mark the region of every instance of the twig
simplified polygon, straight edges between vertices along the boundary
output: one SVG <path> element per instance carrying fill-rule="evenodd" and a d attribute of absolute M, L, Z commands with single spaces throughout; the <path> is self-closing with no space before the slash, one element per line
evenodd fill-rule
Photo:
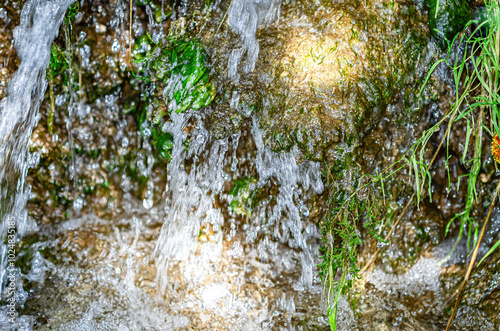
<path fill-rule="evenodd" d="M 49 65 L 49 80 L 48 78 L 49 84 L 49 90 L 50 106 L 47 121 L 48 130 L 51 135 L 53 135 L 54 131 L 53 123 L 55 108 L 55 102 L 54 93 L 53 88 L 54 90 L 54 84 L 53 80 L 54 80 L 51 67 Z"/>
<path fill-rule="evenodd" d="M 486 227 L 487 225 L 494 207 L 495 207 L 495 200 L 497 199 L 498 193 L 500 190 L 500 181 L 499 181 L 494 195 L 490 205 L 490 209 L 488 211 L 488 215 L 486 215 L 486 219 L 484 221 L 483 227 L 480 234 L 475 248 L 469 263 L 469 267 L 467 269 L 464 280 L 460 288 L 460 292 L 458 294 L 457 300 L 455 303 L 455 307 L 453 307 L 453 311 L 451 314 L 450 319 L 446 327 L 446 331 L 449 331 L 454 318 L 457 313 L 458 306 L 462 300 L 462 297 L 464 293 L 465 286 L 468 281 L 476 260 L 477 254 L 479 250 L 479 245 L 481 245 L 481 241 L 486 231 Z"/>
<path fill-rule="evenodd" d="M 478 252 L 479 248 L 492 212 L 495 205 L 496 200 L 500 190 L 500 180 L 498 184 L 496 190 L 487 215 L 480 233 L 479 238 L 476 245 L 474 250 L 463 282 L 460 289 L 455 305 L 447 325 L 446 331 L 450 330 L 452 322 L 457 313 L 458 307 L 461 301 L 465 287 L 467 283 L 473 268 Z"/>
<path fill-rule="evenodd" d="M 226 11 L 223 16 L 221 21 L 218 26 L 215 32 L 211 38 L 210 41 L 211 42 L 215 37 L 224 23 L 226 19 L 228 13 L 232 5 L 232 3 L 231 3 Z"/>
<path fill-rule="evenodd" d="M 129 60 L 130 66 L 132 63 L 131 59 L 132 49 L 132 28 L 133 10 L 133 0 L 130 0 L 129 17 Z"/>

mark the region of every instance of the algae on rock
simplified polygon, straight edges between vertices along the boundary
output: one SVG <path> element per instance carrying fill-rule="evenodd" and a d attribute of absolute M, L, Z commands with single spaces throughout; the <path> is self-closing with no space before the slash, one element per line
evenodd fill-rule
<path fill-rule="evenodd" d="M 429 7 L 429 11 L 428 22 L 430 31 L 432 36 L 442 51 L 446 51 L 448 48 L 448 41 L 452 41 L 457 34 L 462 31 L 465 26 L 470 20 L 472 12 L 467 0 L 425 0 L 425 4 Z"/>
<path fill-rule="evenodd" d="M 153 135 L 153 142 L 157 147 L 160 156 L 169 159 L 173 144 L 171 135 L 167 133 L 161 133 L 161 129 L 167 115 L 173 111 L 180 113 L 189 109 L 196 110 L 210 105 L 215 96 L 215 85 L 210 76 L 209 57 L 201 41 L 194 39 L 188 40 L 184 39 L 172 40 L 165 44 L 155 44 L 143 36 L 139 39 L 134 52 L 135 62 L 141 64 L 139 74 L 146 83 L 152 82 L 152 95 L 146 100 L 144 107 L 135 113 L 138 128 L 142 132 L 150 131 Z"/>
<path fill-rule="evenodd" d="M 223 37 L 215 42 L 211 49 L 212 57 L 216 68 L 219 93 L 215 101 L 218 109 L 212 113 L 211 131 L 218 137 L 224 137 L 238 130 L 244 119 L 255 113 L 260 119 L 260 125 L 265 131 L 265 143 L 275 151 L 288 150 L 294 145 L 298 145 L 305 159 L 319 161 L 334 162 L 332 151 L 341 144 L 347 149 L 357 146 L 363 137 L 386 113 L 387 106 L 392 103 L 402 103 L 411 114 L 418 91 L 416 87 L 423 78 L 421 68 L 426 65 L 425 51 L 427 43 L 427 32 L 423 17 L 411 6 L 377 2 L 340 4 L 314 4 L 304 1 L 282 3 L 279 22 L 257 33 L 259 44 L 259 58 L 256 63 L 254 72 L 244 73 L 245 61 L 240 62 L 238 70 L 241 75 L 238 86 L 225 76 L 231 43 Z M 394 117 L 409 116 L 401 114 L 389 114 Z"/>

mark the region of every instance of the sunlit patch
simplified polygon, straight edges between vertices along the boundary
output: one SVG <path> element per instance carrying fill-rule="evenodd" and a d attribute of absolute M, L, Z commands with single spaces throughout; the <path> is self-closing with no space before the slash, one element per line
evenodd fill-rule
<path fill-rule="evenodd" d="M 344 84 L 355 79 L 359 68 L 361 67 L 360 58 L 365 51 L 365 46 L 360 40 L 360 32 L 356 30 L 343 14 L 337 19 L 333 16 L 324 19 L 328 24 L 321 30 L 302 28 L 294 29 L 289 38 L 287 38 L 288 42 L 285 46 L 286 54 L 282 61 L 284 69 L 282 77 L 290 76 L 290 86 L 301 89 L 309 87 L 318 92 L 323 92 L 325 88 L 331 89 Z"/>

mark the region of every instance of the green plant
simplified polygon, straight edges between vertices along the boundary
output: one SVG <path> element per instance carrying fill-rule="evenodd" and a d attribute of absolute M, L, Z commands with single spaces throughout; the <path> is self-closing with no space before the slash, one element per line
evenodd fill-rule
<path fill-rule="evenodd" d="M 415 192 L 394 225 L 394 227 L 415 197 L 417 205 L 427 194 L 432 202 L 431 182 L 432 178 L 429 170 L 442 147 L 446 146 L 446 167 L 449 179 L 449 137 L 455 123 L 464 120 L 468 129 L 465 139 L 465 149 L 461 158 L 463 163 L 470 166 L 470 172 L 463 177 L 467 182 L 467 196 L 463 210 L 454 217 L 446 227 L 446 233 L 455 219 L 460 219 L 459 234 L 453 250 L 463 235 L 464 229 L 467 228 L 468 236 L 468 247 L 478 247 L 480 238 L 478 223 L 470 215 L 477 201 L 477 180 L 481 167 L 482 153 L 485 130 L 490 136 L 500 133 L 498 122 L 499 118 L 498 107 L 500 100 L 498 93 L 500 74 L 500 17 L 498 13 L 498 0 L 487 3 L 489 21 L 478 22 L 470 21 L 464 27 L 472 32 L 455 35 L 451 41 L 444 39 L 448 50 L 446 57 L 432 65 L 421 89 L 419 96 L 420 97 L 434 70 L 441 64 L 447 65 L 454 76 L 455 98 L 450 105 L 450 109 L 435 125 L 424 131 L 422 135 L 399 160 L 373 178 L 366 184 L 362 185 L 346 198 L 344 203 L 330 214 L 325 238 L 342 238 L 341 245 L 335 245 L 335 240 L 325 241 L 325 250 L 323 262 L 320 266 L 322 276 L 327 279 L 328 293 L 338 293 L 333 303 L 329 301 L 328 313 L 331 326 L 335 330 L 336 308 L 339 294 L 347 288 L 346 274 L 352 277 L 357 274 L 354 266 L 356 262 L 355 255 L 350 254 L 360 242 L 354 237 L 356 220 L 360 220 L 357 208 L 359 192 L 376 182 L 383 182 L 407 166 L 413 175 Z M 443 125 L 447 127 L 440 144 L 431 160 L 426 160 L 425 152 L 432 135 L 440 130 Z M 464 46 L 464 51 L 461 56 L 451 60 L 452 49 L 456 41 Z M 334 274 L 337 268 L 343 272 L 339 281 L 334 281 Z M 470 147 L 474 155 L 471 160 L 467 160 L 467 152 Z M 489 25 L 485 35 L 483 27 Z M 500 245 L 495 244 L 490 252 L 496 248 Z M 486 122 L 485 118 L 489 118 L 489 126 Z"/>
<path fill-rule="evenodd" d="M 71 31 L 71 25 L 80 9 L 79 2 L 77 1 L 69 7 L 64 18 L 64 28 L 66 42 L 65 49 L 61 48 L 58 44 L 53 43 L 51 47 L 51 53 L 49 65 L 47 70 L 49 86 L 49 90 L 50 106 L 47 121 L 48 130 L 50 134 L 54 133 L 53 121 L 55 108 L 54 87 L 55 84 L 61 84 L 66 88 L 74 88 L 72 74 L 72 62 Z"/>
<path fill-rule="evenodd" d="M 138 128 L 142 132 L 149 128 L 153 136 L 153 142 L 157 147 L 160 156 L 170 160 L 170 151 L 173 145 L 172 136 L 166 133 L 160 134 L 162 125 L 168 113 L 175 110 L 178 114 L 188 109 L 197 110 L 210 104 L 214 98 L 216 90 L 213 82 L 210 78 L 208 55 L 202 43 L 198 40 L 173 39 L 165 44 L 155 44 L 150 36 L 146 34 L 135 43 L 133 55 L 135 59 L 134 63 L 143 65 L 136 77 L 146 83 L 155 82 L 155 90 L 160 92 L 164 95 L 158 96 L 155 91 L 152 96 L 146 97 L 144 107 L 136 109 L 135 116 Z"/>
<path fill-rule="evenodd" d="M 253 177 L 243 177 L 243 178 L 235 180 L 234 184 L 230 191 L 229 190 L 229 195 L 233 196 L 233 201 L 229 204 L 232 209 L 236 214 L 251 217 L 253 210 L 256 205 L 258 198 L 258 193 L 251 188 L 251 184 L 255 183 L 257 180 Z"/>
<path fill-rule="evenodd" d="M 498 0 L 486 2 L 488 20 L 470 21 L 465 25 L 465 30 L 470 30 L 460 35 L 456 34 L 450 42 L 443 33 L 448 50 L 446 58 L 437 61 L 432 67 L 422 87 L 421 94 L 432 73 L 438 65 L 445 64 L 453 74 L 455 91 L 455 98 L 450 105 L 450 109 L 437 124 L 425 131 L 422 136 L 403 157 L 379 175 L 380 180 L 384 180 L 401 169 L 400 164 L 404 167 L 409 166 L 413 172 L 415 181 L 415 191 L 393 227 L 397 224 L 415 196 L 418 204 L 424 193 L 424 187 L 428 187 L 428 195 L 432 202 L 431 177 L 429 170 L 442 146 L 446 144 L 446 168 L 450 182 L 449 167 L 448 162 L 450 158 L 448 147 L 450 133 L 457 121 L 465 121 L 467 129 L 463 154 L 461 159 L 463 164 L 470 165 L 470 172 L 463 176 L 467 181 L 467 192 L 464 209 L 449 222 L 446 228 L 447 234 L 454 219 L 460 219 L 459 234 L 451 252 L 462 238 L 465 227 L 468 233 L 468 250 L 472 256 L 454 308 L 447 326 L 449 330 L 461 299 L 462 294 L 473 267 L 479 246 L 500 188 L 499 183 L 480 233 L 478 224 L 475 219 L 471 217 L 471 211 L 477 202 L 477 180 L 481 165 L 484 135 L 483 130 L 493 137 L 497 137 L 499 133 L 499 115 L 498 106 L 500 99 L 498 94 L 500 74 L 500 14 Z M 433 157 L 428 163 L 423 156 L 429 140 L 447 121 L 447 128 L 443 138 Z M 453 45 L 457 42 L 463 46 L 463 53 L 452 62 L 451 57 Z M 473 148 L 473 156 L 471 160 L 466 160 L 468 148 Z M 500 244 L 496 242 L 486 255 L 491 254 Z M 487 117 L 490 123 L 485 123 Z M 388 170 L 389 174 L 383 176 Z M 396 170 L 392 171 L 395 166 Z"/>
<path fill-rule="evenodd" d="M 324 245 L 320 248 L 323 253 L 321 257 L 322 261 L 318 266 L 320 275 L 324 282 L 327 296 L 327 313 L 330 326 L 332 330 L 336 330 L 337 311 L 340 295 L 347 292 L 355 279 L 359 278 L 358 259 L 358 248 L 363 242 L 359 228 L 360 226 L 364 228 L 369 237 L 381 242 L 385 241 L 380 236 L 380 230 L 385 218 L 383 214 L 384 204 L 374 187 L 381 177 L 369 179 L 368 175 L 363 175 L 356 183 L 360 183 L 368 178 L 368 183 L 361 185 L 350 195 L 343 191 L 338 197 L 334 189 L 329 189 L 329 196 L 327 204 L 330 208 L 321 227 Z M 338 179 L 336 174 L 341 174 L 343 170 L 334 168 L 327 170 L 327 179 L 330 185 Z M 340 279 L 336 280 L 335 276 L 340 271 Z"/>

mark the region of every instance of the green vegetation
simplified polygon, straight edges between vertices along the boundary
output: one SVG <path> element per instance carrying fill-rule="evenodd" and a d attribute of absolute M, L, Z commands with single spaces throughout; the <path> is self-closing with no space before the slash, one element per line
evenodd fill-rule
<path fill-rule="evenodd" d="M 208 56 L 202 43 L 198 40 L 194 39 L 189 41 L 183 40 L 176 41 L 171 47 L 162 48 L 161 55 L 151 62 L 150 66 L 156 79 L 164 82 L 167 88 L 165 101 L 170 103 L 169 108 L 176 111 L 178 113 L 183 112 L 190 108 L 194 110 L 207 106 L 211 103 L 215 96 L 215 86 L 213 82 L 209 77 Z"/>
<path fill-rule="evenodd" d="M 172 15 L 172 8 L 165 4 L 160 1 L 146 0 L 138 0 L 137 3 L 138 6 L 150 6 L 150 7 L 154 13 L 154 18 L 156 23 L 160 23 Z M 162 11 L 162 6 L 163 8 L 163 14 Z"/>
<path fill-rule="evenodd" d="M 340 295 L 346 293 L 352 285 L 354 280 L 359 278 L 358 257 L 358 250 L 363 241 L 359 228 L 363 227 L 368 237 L 384 243 L 380 235 L 381 228 L 386 218 L 390 218 L 391 214 L 384 215 L 385 206 L 374 187 L 377 182 L 383 182 L 381 176 L 370 180 L 368 175 L 362 176 L 356 181 L 358 186 L 351 195 L 344 191 L 340 194 L 331 188 L 333 183 L 340 180 L 349 164 L 344 164 L 339 168 L 332 167 L 327 176 L 329 191 L 329 196 L 327 204 L 329 208 L 324 221 L 319 225 L 323 234 L 322 261 L 318 266 L 320 275 L 324 282 L 326 288 L 328 308 L 327 313 L 331 329 L 336 330 L 337 309 Z M 335 278 L 339 270 L 341 275 L 340 279 Z M 369 179 L 364 185 L 358 184 Z"/>
<path fill-rule="evenodd" d="M 465 26 L 471 18 L 471 10 L 467 0 L 425 0 L 425 4 L 429 7 L 429 16 L 428 21 L 430 30 L 433 37 L 440 48 L 444 51 L 447 49 L 447 40 L 453 40 L 457 34 L 462 31 Z"/>
<path fill-rule="evenodd" d="M 52 134 L 54 133 L 54 128 L 53 124 L 55 107 L 54 86 L 56 79 L 63 80 L 62 84 L 67 85 L 67 76 L 64 74 L 68 68 L 68 62 L 66 56 L 64 52 L 58 45 L 54 43 L 51 48 L 51 53 L 50 62 L 48 70 L 49 91 L 50 99 L 50 107 L 47 119 L 47 124 L 49 133 Z"/>
<path fill-rule="evenodd" d="M 415 196 L 417 205 L 428 196 L 432 202 L 431 182 L 432 178 L 429 170 L 442 146 L 446 147 L 447 156 L 446 168 L 449 172 L 448 161 L 450 157 L 448 146 L 450 134 L 458 121 L 465 122 L 467 129 L 461 161 L 470 168 L 469 173 L 459 179 L 467 181 L 467 196 L 462 211 L 453 218 L 446 227 L 447 233 L 455 219 L 460 219 L 459 234 L 454 249 L 467 229 L 468 245 L 469 253 L 474 247 L 478 248 L 481 237 L 478 222 L 471 216 L 473 208 L 478 208 L 477 179 L 482 167 L 483 147 L 485 137 L 484 130 L 491 137 L 499 132 L 499 113 L 498 106 L 500 99 L 498 93 L 500 81 L 500 53 L 499 49 L 500 19 L 497 1 L 487 3 L 489 21 L 471 21 L 465 24 L 465 29 L 471 29 L 460 37 L 454 32 L 451 42 L 445 39 L 449 56 L 436 62 L 432 67 L 421 89 L 420 96 L 435 69 L 440 64 L 447 65 L 453 74 L 456 96 L 451 103 L 449 111 L 433 126 L 424 133 L 403 157 L 368 183 L 360 186 L 349 196 L 338 201 L 346 200 L 338 207 L 332 209 L 326 223 L 325 234 L 325 254 L 321 266 L 321 274 L 326 281 L 329 292 L 337 294 L 333 302 L 329 302 L 329 319 L 332 329 L 335 329 L 336 307 L 340 293 L 348 288 L 348 281 L 357 275 L 356 263 L 358 258 L 352 253 L 361 242 L 356 236 L 356 224 L 363 220 L 361 209 L 362 203 L 358 194 L 380 180 L 380 183 L 407 167 L 413 175 L 415 192 L 407 205 L 408 206 Z M 434 133 L 438 132 L 444 124 L 446 131 L 432 159 L 425 158 L 428 143 Z M 375 229 L 381 224 L 380 217 L 382 213 L 381 205 L 373 204 L 374 209 L 368 209 L 371 221 L 363 224 L 370 224 L 370 228 Z M 451 62 L 452 47 L 456 40 L 465 47 L 464 53 Z M 333 275 L 337 269 L 343 271 L 340 280 L 334 280 Z M 487 255 L 491 254 L 500 244 L 495 244 Z M 376 231 L 371 231 L 377 240 Z"/>
<path fill-rule="evenodd" d="M 169 112 L 175 111 L 179 114 L 189 109 L 196 110 L 207 106 L 213 101 L 216 92 L 215 85 L 209 75 L 209 58 L 203 45 L 198 39 L 188 40 L 183 39 L 173 40 L 165 45 L 159 44 L 154 44 L 148 34 L 139 38 L 135 45 L 133 54 L 136 64 L 142 64 L 138 78 L 147 83 L 153 82 L 158 95 L 161 92 L 162 96 L 153 95 L 146 100 L 144 107 L 135 113 L 138 128 L 142 133 L 150 127 L 153 135 L 153 142 L 157 147 L 160 156 L 170 160 L 170 151 L 173 147 L 172 136 L 166 133 L 160 133 L 160 129 Z"/>
<path fill-rule="evenodd" d="M 235 180 L 234 185 L 229 192 L 229 195 L 233 196 L 233 201 L 229 204 L 235 214 L 251 217 L 253 210 L 257 203 L 259 195 L 257 191 L 251 188 L 251 184 L 255 183 L 257 180 L 253 177 L 245 177 Z"/>
<path fill-rule="evenodd" d="M 437 62 L 434 67 L 443 61 L 453 73 L 455 84 L 456 98 L 449 111 L 443 118 L 439 125 L 448 119 L 448 126 L 445 137 L 447 139 L 454 124 L 459 121 L 465 122 L 467 128 L 462 163 L 470 165 L 470 173 L 466 176 L 467 182 L 467 197 L 463 211 L 450 221 L 446 229 L 447 233 L 454 219 L 460 219 L 459 235 L 457 242 L 461 239 L 465 227 L 468 227 L 468 250 L 476 244 L 478 231 L 477 221 L 471 217 L 471 210 L 477 201 L 477 178 L 481 169 L 482 159 L 484 129 L 492 138 L 495 133 L 500 133 L 498 104 L 500 100 L 498 93 L 500 73 L 500 67 L 499 62 L 500 54 L 498 41 L 500 18 L 498 14 L 498 3 L 495 1 L 487 3 L 489 22 L 484 21 L 478 25 L 475 21 L 469 22 L 466 27 L 475 27 L 468 35 L 464 34 L 458 41 L 465 47 L 463 55 L 452 63 L 450 59 L 453 42 L 449 42 L 448 57 Z M 469 147 L 473 152 L 472 160 L 466 160 Z M 489 25 L 486 35 L 483 35 L 483 29 L 485 25 Z M 489 123 L 484 119 L 489 118 Z M 489 112 L 487 117 L 485 112 Z"/>
<path fill-rule="evenodd" d="M 461 161 L 470 168 L 470 172 L 460 178 L 467 181 L 467 195 L 462 212 L 458 213 L 449 223 L 446 228 L 446 234 L 455 219 L 460 219 L 459 234 L 454 249 L 467 229 L 468 246 L 469 253 L 475 247 L 473 257 L 467 274 L 448 325 L 449 329 L 460 300 L 462 292 L 472 268 L 478 248 L 498 192 L 496 192 L 483 228 L 479 234 L 479 224 L 471 215 L 472 209 L 478 207 L 477 179 L 482 166 L 484 135 L 484 130 L 490 137 L 500 133 L 498 104 L 500 104 L 500 98 L 498 94 L 500 81 L 500 13 L 497 1 L 487 2 L 488 22 L 479 16 L 478 21 L 470 21 L 463 25 L 467 31 L 459 37 L 458 25 L 452 25 L 442 40 L 447 46 L 448 53 L 447 57 L 436 62 L 432 67 L 421 89 L 420 96 L 438 64 L 446 64 L 453 74 L 456 95 L 450 106 L 450 110 L 433 126 L 424 132 L 422 136 L 403 157 L 368 183 L 361 186 L 348 197 L 339 199 L 344 202 L 338 207 L 331 209 L 323 230 L 325 235 L 325 252 L 320 269 L 329 293 L 336 293 L 333 303 L 329 301 L 328 314 L 332 331 L 336 328 L 336 312 L 339 295 L 348 288 L 348 280 L 357 276 L 355 248 L 361 243 L 356 232 L 356 224 L 363 219 L 360 206 L 359 193 L 378 181 L 382 182 L 407 166 L 415 179 L 414 194 L 403 211 L 404 212 L 415 196 L 417 205 L 427 196 L 432 201 L 431 183 L 432 179 L 429 170 L 442 146 L 447 146 L 446 168 L 449 173 L 449 136 L 458 120 L 465 122 L 467 129 Z M 428 160 L 424 156 L 431 138 L 444 125 L 446 129 L 444 136 L 432 159 Z M 367 209 L 372 221 L 364 224 L 375 225 L 374 230 L 380 223 L 381 210 L 374 203 L 375 209 Z M 452 47 L 456 40 L 465 47 L 462 57 L 457 57 L 451 62 Z M 338 268 L 342 273 L 341 280 L 334 280 L 334 274 Z M 463 14 L 463 20 L 467 11 L 463 7 L 454 14 Z M 487 254 L 490 255 L 500 244 L 496 243 Z M 443 10 L 449 10 L 449 3 L 442 3 Z M 469 148 L 473 157 L 467 160 Z M 377 240 L 376 231 L 371 231 Z M 330 199 L 329 205 L 335 202 Z"/>
<path fill-rule="evenodd" d="M 79 1 L 75 1 L 75 3 L 69 7 L 66 13 L 65 20 L 65 21 L 68 25 L 72 21 L 74 20 L 80 9 L 80 6 Z"/>
<path fill-rule="evenodd" d="M 164 158 L 168 160 L 172 159 L 171 158 L 171 151 L 173 147 L 173 136 L 169 133 L 162 133 L 157 142 L 156 145 L 157 146 L 159 155 Z"/>

